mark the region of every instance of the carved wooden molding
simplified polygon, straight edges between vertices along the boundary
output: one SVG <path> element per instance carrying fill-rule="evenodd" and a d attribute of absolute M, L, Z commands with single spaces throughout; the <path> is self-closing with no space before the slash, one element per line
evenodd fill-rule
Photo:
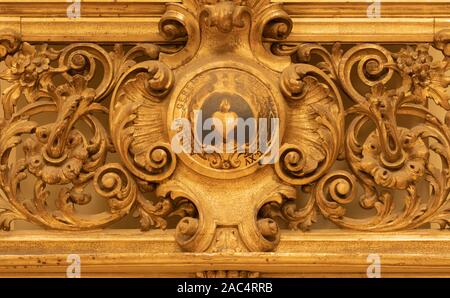
<path fill-rule="evenodd" d="M 367 277 L 367 256 L 376 252 L 381 256 L 383 277 L 401 277 L 410 276 L 433 277 L 449 276 L 450 259 L 444 245 L 449 242 L 449 237 L 443 233 L 438 234 L 425 231 L 405 232 L 400 235 L 395 233 L 366 233 L 342 231 L 328 231 L 320 233 L 301 233 L 290 231 L 283 233 L 276 253 L 188 253 L 181 252 L 175 242 L 173 232 L 155 230 L 144 233 L 131 230 L 107 230 L 101 233 L 89 232 L 79 232 L 75 234 L 58 231 L 44 232 L 37 235 L 19 231 L 11 233 L 0 242 L 0 249 L 11 253 L 0 255 L 0 276 L 51 277 L 66 277 L 67 256 L 77 251 L 81 260 L 81 277 L 109 276 L 114 277 L 203 277 L 215 274 L 235 274 L 239 272 L 256 277 Z"/>
<path fill-rule="evenodd" d="M 53 266 L 61 266 L 61 257 L 69 250 L 55 235 L 74 239 L 76 247 L 85 257 L 92 254 L 82 249 L 82 243 L 105 248 L 86 263 L 93 275 L 109 272 L 108 255 L 123 263 L 125 272 L 139 275 L 178 274 L 186 276 L 270 276 L 311 274 L 327 276 L 340 271 L 356 276 L 364 272 L 363 260 L 372 252 L 385 256 L 387 271 L 393 274 L 450 275 L 449 243 L 450 211 L 449 191 L 450 123 L 448 86 L 450 82 L 450 29 L 437 30 L 436 19 L 413 19 L 414 26 L 398 34 L 372 38 L 380 32 L 368 30 L 375 23 L 383 29 L 389 21 L 408 28 L 408 21 L 360 19 L 361 0 L 355 3 L 357 17 L 349 21 L 350 10 L 331 28 L 323 27 L 323 20 L 316 18 L 321 38 L 302 28 L 301 8 L 301 0 L 287 4 L 250 0 L 246 1 L 186 0 L 181 3 L 167 3 L 163 14 L 149 21 L 159 26 L 149 26 L 150 42 L 130 44 L 131 39 L 109 36 L 95 43 L 45 44 L 47 31 L 32 35 L 26 28 L 39 31 L 38 20 L 18 18 L 20 31 L 13 19 L 1 23 L 0 57 L 4 63 L 0 76 L 8 85 L 2 92 L 3 117 L 0 122 L 0 226 L 9 231 L 15 221 L 26 221 L 47 229 L 65 232 L 6 232 L 0 236 L 0 245 L 7 251 L 15 249 L 13 256 L 0 257 L 0 272 L 7 273 L 14 265 L 32 265 L 30 276 Z M 246 143 L 242 152 L 219 153 L 202 146 L 194 128 L 187 129 L 177 121 L 186 119 L 196 127 L 198 109 L 226 123 L 242 116 L 279 124 L 276 133 L 265 136 L 268 146 L 265 150 L 251 151 L 252 143 Z M 143 250 L 145 270 L 137 272 L 134 265 L 140 258 L 122 247 L 129 241 L 139 248 L 152 244 L 170 254 L 163 257 L 151 249 Z M 138 217 L 140 232 L 124 230 L 116 233 L 100 231 L 131 215 Z M 47 264 L 35 264 L 39 251 L 29 251 L 20 241 L 29 237 L 42 246 Z M 334 236 L 314 227 L 319 215 L 342 229 Z M 79 208 L 104 199 L 106 206 L 94 214 L 79 213 Z M 49 41 L 83 40 L 87 29 L 80 28 L 77 38 L 67 34 L 59 40 L 49 35 Z M 356 200 L 365 212 L 355 216 L 347 211 L 347 205 Z M 199 151 L 189 152 L 174 150 L 174 139 L 182 146 L 199 146 Z M 155 8 L 149 14 L 162 14 L 161 3 L 152 2 L 138 4 Z M 182 255 L 193 266 L 180 269 L 181 263 L 169 259 Z M 341 33 L 343 24 L 369 24 Z M 423 37 L 418 33 L 422 21 L 432 25 Z M 319 266 L 326 264 L 343 268 L 320 273 Z M 35 4 L 27 1 L 16 14 L 23 14 Z M 34 179 L 33 189 L 26 190 L 20 187 L 28 179 Z M 440 61 L 430 55 L 431 47 L 443 53 Z M 313 252 L 321 250 L 325 263 L 319 263 Z M 375 41 L 404 43 L 395 48 Z M 50 115 L 45 125 L 36 119 L 41 115 Z M 338 3 L 334 1 L 318 1 L 318 7 Z M 426 254 L 426 259 L 409 258 L 411 254 Z M 387 6 L 402 7 L 399 1 L 388 1 Z M 199 261 L 207 252 L 209 267 Z M 26 274 L 27 270 L 13 270 L 11 274 Z M 133 22 L 127 22 L 128 28 L 121 32 L 131 32 Z M 43 27 L 50 28 L 58 23 L 56 19 Z M 353 43 L 372 37 L 369 43 Z M 110 3 L 109 9 L 119 6 L 119 2 Z M 287 264 L 289 271 L 282 271 L 281 264 Z M 120 157 L 117 162 L 110 161 L 113 155 Z M 338 237 L 348 240 L 343 247 Z M 264 135 L 259 123 L 257 135 Z M 438 1 L 429 5 L 446 5 Z M 280 149 L 269 158 L 275 147 Z M 353 254 L 361 255 L 352 262 Z M 149 231 L 158 227 L 162 232 Z"/>

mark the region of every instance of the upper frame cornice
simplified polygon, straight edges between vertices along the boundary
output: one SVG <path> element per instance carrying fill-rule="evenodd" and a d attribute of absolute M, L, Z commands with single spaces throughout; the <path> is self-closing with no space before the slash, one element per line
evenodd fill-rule
<path fill-rule="evenodd" d="M 367 10 L 372 2 L 364 0 L 320 0 L 316 1 L 296 0 L 275 0 L 272 2 L 282 2 L 287 13 L 292 17 L 294 28 L 289 40 L 293 42 L 387 42 L 432 42 L 435 34 L 450 25 L 450 2 L 441 0 L 418 0 L 414 1 L 396 0 L 381 0 L 380 18 L 367 18 Z M 6 0 L 0 2 L 0 29 L 7 28 L 20 32 L 24 39 L 30 41 L 65 42 L 93 41 L 98 42 L 165 42 L 158 32 L 158 21 L 165 11 L 166 3 L 181 1 L 137 0 L 89 0 L 81 1 L 81 18 L 71 19 L 65 15 L 70 2 L 59 0 Z"/>

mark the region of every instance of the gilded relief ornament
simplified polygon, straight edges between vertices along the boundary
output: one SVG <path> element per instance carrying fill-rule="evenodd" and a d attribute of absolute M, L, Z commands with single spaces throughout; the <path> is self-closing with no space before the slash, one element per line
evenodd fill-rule
<path fill-rule="evenodd" d="M 296 186 L 309 184 L 327 171 L 339 154 L 343 129 L 343 109 L 339 92 L 333 81 L 319 68 L 304 64 L 291 64 L 287 57 L 277 57 L 266 50 L 261 41 L 264 36 L 280 40 L 288 35 L 292 27 L 291 21 L 279 5 L 271 5 L 263 1 L 212 1 L 196 3 L 187 1 L 182 5 L 169 5 L 167 13 L 161 20 L 162 31 L 170 31 L 166 35 L 170 39 L 187 35 L 186 47 L 175 54 L 161 55 L 157 75 L 150 75 L 146 62 L 134 66 L 122 78 L 114 91 L 110 116 L 114 142 L 131 172 L 148 183 L 158 183 L 156 190 L 167 195 L 175 194 L 192 202 L 198 210 L 198 217 L 181 219 L 177 227 L 177 241 L 184 249 L 192 251 L 216 250 L 219 242 L 221 251 L 231 249 L 262 251 L 274 249 L 279 241 L 280 229 L 276 221 L 257 211 L 265 205 L 296 199 Z M 256 128 L 254 139 L 237 144 L 236 127 L 240 120 L 244 122 L 255 118 Z M 208 145 L 206 134 L 219 126 L 216 140 L 223 141 L 226 150 L 218 150 L 217 145 Z M 150 81 L 160 79 L 159 87 L 164 86 L 165 96 L 154 96 Z M 203 126 L 204 118 L 212 118 L 219 121 L 208 127 Z M 177 154 L 168 145 L 174 142 L 181 148 Z M 158 156 L 162 161 L 157 168 L 153 156 Z M 159 154 L 154 153 L 154 146 L 158 146 Z M 238 249 L 235 243 L 242 243 Z"/>
<path fill-rule="evenodd" d="M 281 5 L 267 1 L 186 0 L 181 3 L 169 3 L 159 25 L 160 33 L 168 42 L 160 44 L 138 44 L 132 47 L 117 45 L 110 49 L 92 43 L 80 43 L 59 47 L 28 44 L 11 30 L 0 33 L 0 56 L 5 66 L 0 76 L 9 85 L 1 94 L 4 115 L 0 122 L 0 226 L 7 231 L 15 220 L 26 220 L 50 229 L 84 230 L 108 227 L 128 215 L 137 216 L 141 230 L 172 228 L 169 218 L 175 217 L 175 239 L 184 251 L 220 253 L 276 250 L 285 225 L 292 229 L 310 230 L 320 215 L 342 228 L 370 231 L 396 231 L 416 228 L 432 223 L 448 229 L 450 220 L 449 191 L 450 121 L 448 92 L 450 63 L 448 30 L 437 34 L 434 47 L 442 51 L 444 58 L 440 61 L 432 60 L 429 44 L 407 45 L 394 53 L 379 44 L 358 44 L 352 46 L 286 43 L 293 24 Z M 362 209 L 373 210 L 373 215 L 363 218 L 349 217 L 345 206 L 358 197 Z M 101 198 L 106 202 L 106 209 L 94 214 L 83 214 L 80 209 Z M 447 113 L 443 120 L 433 114 L 427 104 L 431 101 Z M 347 170 L 335 170 L 336 161 L 346 164 Z M 418 190 L 421 184 L 427 184 L 427 198 Z M 416 119 L 407 125 L 399 119 L 405 116 Z M 348 97 L 353 103 L 344 110 L 343 99 Z M 31 191 L 22 187 L 31 180 L 33 184 Z M 115 154 L 118 162 L 109 162 Z"/>

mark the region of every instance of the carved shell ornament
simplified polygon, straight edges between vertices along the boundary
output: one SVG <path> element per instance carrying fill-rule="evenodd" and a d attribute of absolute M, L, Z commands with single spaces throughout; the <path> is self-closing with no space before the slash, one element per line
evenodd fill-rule
<path fill-rule="evenodd" d="M 28 221 L 50 229 L 85 230 L 107 227 L 131 214 L 138 218 L 141 230 L 170 227 L 168 218 L 175 217 L 175 239 L 183 250 L 195 252 L 272 251 L 276 248 L 285 227 L 306 230 L 313 228 L 319 214 L 341 228 L 371 231 L 411 230 L 435 222 L 443 229 L 450 226 L 449 179 L 450 133 L 448 112 L 442 120 L 429 109 L 429 101 L 445 111 L 450 109 L 448 87 L 450 83 L 449 31 L 438 33 L 434 47 L 444 54 L 442 61 L 434 61 L 428 44 L 409 45 L 395 52 L 377 44 L 331 45 L 290 43 L 286 41 L 293 25 L 282 5 L 263 1 L 201 1 L 187 0 L 182 3 L 169 3 L 159 25 L 161 35 L 175 44 L 138 44 L 130 48 L 118 44 L 111 48 L 89 43 L 77 43 L 62 47 L 28 44 L 12 31 L 1 31 L 0 56 L 5 66 L 0 78 L 9 84 L 2 92 L 3 117 L 0 124 L 0 226 L 7 231 L 15 220 Z M 361 208 L 374 211 L 365 218 L 350 218 L 345 207 L 358 197 Z M 96 215 L 79 212 L 81 207 L 102 199 L 107 203 Z M 242 123 L 254 128 L 254 138 L 245 137 L 242 144 L 235 137 Z M 205 142 L 212 133 L 227 146 L 219 151 L 217 142 Z M 418 189 L 418 185 L 426 183 L 428 192 L 425 199 Z M 414 118 L 413 125 L 404 125 L 400 119 L 405 116 Z M 32 179 L 33 189 L 24 189 L 23 185 Z M 340 170 L 339 164 L 345 164 L 348 170 Z M 344 98 L 352 100 L 344 108 Z M 214 119 L 207 125 L 205 119 Z"/>

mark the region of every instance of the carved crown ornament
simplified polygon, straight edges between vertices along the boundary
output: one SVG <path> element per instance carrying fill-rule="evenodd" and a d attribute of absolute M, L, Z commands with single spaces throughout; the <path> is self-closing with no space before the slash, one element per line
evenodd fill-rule
<path fill-rule="evenodd" d="M 64 46 L 27 43 L 15 32 L 6 30 L 0 33 L 0 57 L 4 64 L 0 78 L 9 84 L 1 93 L 3 115 L 0 125 L 0 226 L 7 231 L 16 220 L 27 221 L 48 229 L 67 230 L 89 230 L 108 227 L 130 214 L 136 216 L 143 232 L 153 228 L 167 229 L 169 221 L 176 221 L 176 241 L 183 250 L 195 252 L 224 252 L 271 251 L 275 249 L 285 228 L 310 230 L 320 215 L 341 228 L 365 231 L 400 231 L 418 228 L 434 223 L 441 229 L 450 228 L 450 171 L 450 108 L 448 88 L 450 81 L 450 31 L 440 31 L 433 44 L 403 45 L 394 52 L 380 44 L 332 45 L 286 42 L 294 24 L 281 4 L 252 0 L 244 1 L 186 0 L 181 3 L 169 3 L 159 23 L 160 33 L 169 43 L 106 46 L 92 43 L 75 43 Z M 196 128 L 203 125 L 197 116 L 199 110 L 205 118 L 211 117 L 223 124 L 220 137 L 228 135 L 238 119 L 257 119 L 257 145 L 266 141 L 266 149 L 250 150 L 253 144 L 247 142 L 239 151 L 233 142 L 228 153 L 204 148 Z M 97 214 L 78 213 L 79 208 L 99 200 L 106 204 Z M 349 204 L 357 199 L 365 217 L 353 217 L 346 212 Z M 429 54 L 430 46 L 443 52 L 444 58 L 438 61 Z M 34 189 L 26 190 L 20 187 L 26 179 L 34 179 Z M 446 113 L 442 118 L 431 110 L 430 105 L 437 106 Z M 276 134 L 262 131 L 276 125 Z M 426 193 L 419 193 L 418 187 L 426 183 Z M 405 116 L 414 120 L 407 125 L 401 121 Z M 119 162 L 110 162 L 112 154 L 119 156 Z M 48 123 L 42 124 L 37 119 L 43 115 Z M 347 169 L 338 169 L 337 163 L 346 165 Z M 345 104 L 343 97 L 349 97 L 351 104 Z M 181 146 L 181 150 L 174 149 L 174 142 Z"/>

